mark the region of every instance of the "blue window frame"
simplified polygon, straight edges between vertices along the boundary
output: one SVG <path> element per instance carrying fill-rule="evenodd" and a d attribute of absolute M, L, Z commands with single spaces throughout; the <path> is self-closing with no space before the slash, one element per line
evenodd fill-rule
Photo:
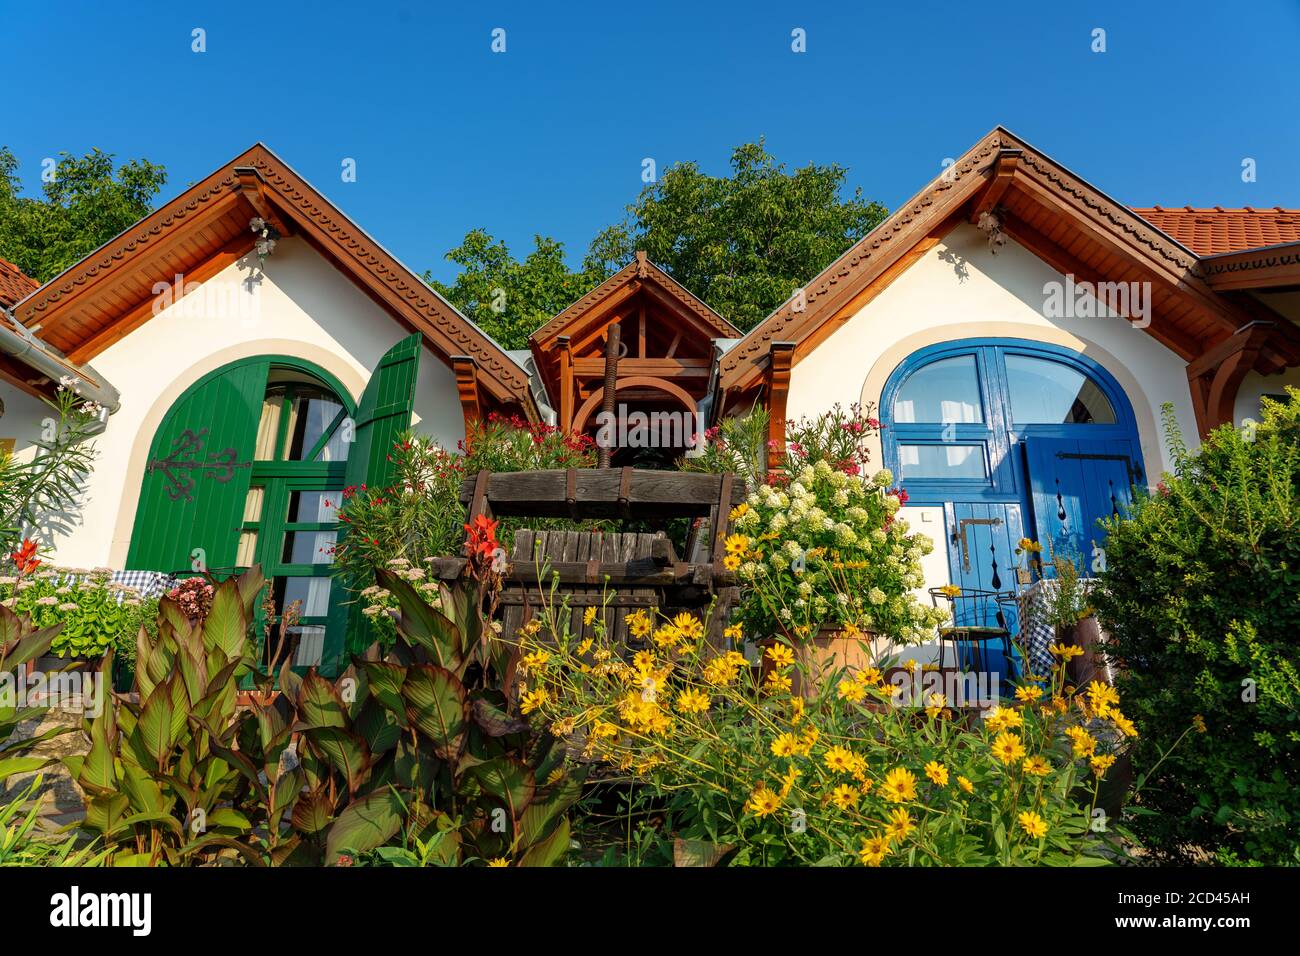
<path fill-rule="evenodd" d="M 1097 363 L 1068 349 L 1025 339 L 965 339 L 928 347 L 911 355 L 889 376 L 881 400 L 883 458 L 914 504 L 935 505 L 951 502 L 1029 502 L 1022 446 L 1029 437 L 1136 441 L 1136 424 L 1129 401 L 1116 381 Z"/>

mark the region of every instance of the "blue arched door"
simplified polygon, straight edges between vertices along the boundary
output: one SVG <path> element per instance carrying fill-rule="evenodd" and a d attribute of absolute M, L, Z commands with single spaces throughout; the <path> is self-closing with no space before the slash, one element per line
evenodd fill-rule
<path fill-rule="evenodd" d="M 1122 512 L 1131 503 L 1132 487 L 1145 481 L 1134 416 L 1126 394 L 1105 370 L 1082 355 L 1060 347 L 1016 339 L 979 339 L 944 343 L 915 352 L 889 377 L 881 401 L 885 461 L 915 505 L 943 506 L 951 582 L 967 589 L 1008 590 L 1017 586 L 1014 551 L 1021 537 L 1031 537 L 1059 556 L 1069 556 L 1087 573 L 1104 543 L 1098 520 Z"/>

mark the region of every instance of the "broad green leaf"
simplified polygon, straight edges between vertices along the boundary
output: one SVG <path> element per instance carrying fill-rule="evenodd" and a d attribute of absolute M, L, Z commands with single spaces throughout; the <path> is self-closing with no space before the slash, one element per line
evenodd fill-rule
<path fill-rule="evenodd" d="M 467 703 L 465 688 L 452 673 L 442 668 L 429 665 L 413 665 L 409 670 L 403 689 L 403 696 L 407 702 L 407 715 L 410 722 L 432 741 L 434 752 L 444 759 L 451 759 L 461 751 L 466 723 Z"/>
<path fill-rule="evenodd" d="M 364 853 L 384 844 L 399 831 L 405 812 L 404 803 L 392 788 L 384 788 L 349 804 L 338 816 L 327 835 L 325 861 L 326 865 L 334 865 L 342 852 Z"/>

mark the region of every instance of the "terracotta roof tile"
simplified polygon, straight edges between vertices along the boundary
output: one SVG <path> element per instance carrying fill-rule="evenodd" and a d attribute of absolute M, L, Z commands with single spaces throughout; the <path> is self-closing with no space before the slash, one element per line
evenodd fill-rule
<path fill-rule="evenodd" d="M 0 257 L 0 307 L 8 308 L 34 290 L 39 287 L 39 283 L 27 276 L 11 263 Z"/>
<path fill-rule="evenodd" d="M 1174 208 L 1157 206 L 1149 208 L 1133 208 L 1132 211 L 1201 257 L 1296 241 L 1300 241 L 1300 209 L 1287 209 L 1276 207 L 1270 209 L 1213 207 L 1203 208 L 1186 207 Z"/>

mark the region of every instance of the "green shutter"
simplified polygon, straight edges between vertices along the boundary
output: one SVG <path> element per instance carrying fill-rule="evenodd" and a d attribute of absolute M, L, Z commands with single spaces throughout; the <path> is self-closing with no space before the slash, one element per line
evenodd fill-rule
<path fill-rule="evenodd" d="M 411 425 L 418 368 L 423 338 L 418 332 L 399 342 L 384 355 L 373 372 L 360 400 L 354 422 L 353 442 L 347 458 L 346 485 L 353 486 L 364 484 L 371 489 L 381 489 L 389 485 L 395 477 L 395 465 L 389 460 L 393 445 Z M 343 605 L 336 602 L 337 626 L 346 620 L 347 652 L 359 653 L 375 640 L 358 604 Z M 353 600 L 336 581 L 333 601 Z M 345 537 L 347 528 L 341 527 L 340 538 Z M 333 669 L 340 669 L 343 661 L 337 661 Z"/>
<path fill-rule="evenodd" d="M 249 485 L 262 401 L 269 369 L 268 359 L 257 359 L 218 370 L 198 382 L 174 404 L 155 433 L 146 466 L 126 568 L 172 572 L 191 569 L 194 549 L 203 548 L 208 569 L 231 568 L 235 561 L 243 512 Z"/>
<path fill-rule="evenodd" d="M 353 485 L 365 484 L 372 488 L 382 488 L 391 483 L 396 471 L 389 457 L 394 442 L 410 427 L 414 403 L 416 382 L 423 337 L 418 332 L 402 340 L 384 355 L 373 372 L 360 400 L 354 422 L 354 438 L 347 459 L 346 484 Z"/>

